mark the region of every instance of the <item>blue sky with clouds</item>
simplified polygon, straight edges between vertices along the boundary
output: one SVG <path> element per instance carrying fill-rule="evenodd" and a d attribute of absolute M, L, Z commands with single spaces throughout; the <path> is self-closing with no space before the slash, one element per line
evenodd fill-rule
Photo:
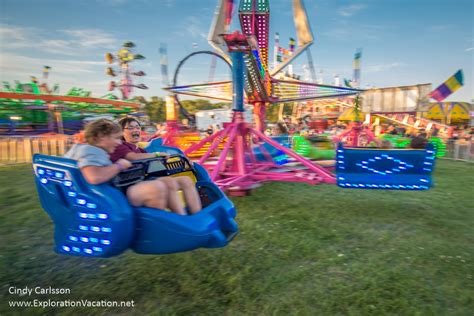
<path fill-rule="evenodd" d="M 44 64 L 52 67 L 48 83 L 60 83 L 62 93 L 74 85 L 93 91 L 95 97 L 107 93 L 108 78 L 105 74 L 104 52 L 116 52 L 124 41 L 133 41 L 137 45 L 136 52 L 143 54 L 147 59 L 132 63 L 135 69 L 144 71 L 148 74 L 142 81 L 151 89 L 139 91 L 145 96 L 164 95 L 161 82 L 159 49 L 160 43 L 167 43 L 170 77 L 180 60 L 193 51 L 210 49 L 206 39 L 212 20 L 217 0 L 26 0 L 0 0 L 0 79 L 12 82 L 14 80 L 27 81 L 32 74 L 40 78 Z M 316 71 L 322 74 L 325 83 L 332 83 L 335 73 L 342 78 L 352 78 L 352 58 L 357 48 L 362 48 L 362 87 L 382 87 L 428 83 L 432 83 L 434 88 L 462 67 L 466 85 L 446 100 L 469 101 L 474 99 L 474 0 L 375 0 L 353 1 L 329 0 L 306 0 L 305 4 L 315 39 L 311 49 Z M 283 46 L 287 46 L 288 38 L 295 35 L 290 0 L 270 0 L 270 44 L 273 45 L 273 32 L 279 32 Z M 210 59 L 199 57 L 187 63 L 179 77 L 179 83 L 197 82 L 208 79 Z M 229 79 L 229 73 L 224 66 L 218 63 L 214 80 Z M 304 53 L 294 66 L 296 72 L 302 74 L 303 65 L 308 62 Z"/>

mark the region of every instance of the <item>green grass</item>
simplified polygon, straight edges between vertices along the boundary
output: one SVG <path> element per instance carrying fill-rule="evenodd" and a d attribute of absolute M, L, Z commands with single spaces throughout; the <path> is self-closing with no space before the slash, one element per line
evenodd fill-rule
<path fill-rule="evenodd" d="M 90 259 L 61 256 L 53 253 L 53 225 L 39 205 L 30 166 L 0 167 L 0 248 L 1 314 L 18 314 L 57 313 L 69 315 L 84 314 L 113 314 L 274 315 L 296 314 L 303 315 L 471 315 L 474 310 L 474 253 L 473 164 L 442 160 L 437 162 L 434 178 L 437 184 L 432 190 L 419 192 L 400 191 L 344 190 L 332 185 L 311 186 L 304 184 L 276 183 L 266 184 L 249 197 L 233 199 L 238 211 L 238 221 L 241 232 L 231 244 L 224 249 L 198 250 L 192 252 L 162 256 L 137 255 L 131 252 L 109 259 Z M 46 308 L 12 309 L 8 307 L 8 300 L 34 300 L 84 299 L 135 300 L 136 308 Z M 19 297 L 7 294 L 9 286 L 22 287 L 48 286 L 71 289 L 71 295 Z"/>

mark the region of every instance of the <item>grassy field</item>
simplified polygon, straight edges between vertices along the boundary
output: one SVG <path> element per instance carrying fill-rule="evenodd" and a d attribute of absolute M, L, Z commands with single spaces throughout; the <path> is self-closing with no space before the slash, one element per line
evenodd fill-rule
<path fill-rule="evenodd" d="M 223 249 L 199 250 L 187 253 L 162 256 L 145 256 L 129 252 L 111 259 L 72 258 L 53 254 L 53 225 L 44 211 L 40 208 L 30 166 L 0 167 L 0 247 L 1 315 L 45 313 L 71 315 L 131 314 L 190 315 L 338 315 L 472 315 L 474 308 L 474 164 L 440 160 L 435 171 L 436 188 L 424 192 L 345 190 L 329 185 L 310 186 L 305 184 L 272 183 L 259 188 L 252 196 L 232 199 L 236 205 L 241 232 L 229 246 Z M 8 300 L 134 300 L 135 308 L 9 308 Z M 10 287 L 22 288 L 35 287 L 69 288 L 71 293 L 67 295 L 36 295 L 19 297 L 8 293 Z"/>

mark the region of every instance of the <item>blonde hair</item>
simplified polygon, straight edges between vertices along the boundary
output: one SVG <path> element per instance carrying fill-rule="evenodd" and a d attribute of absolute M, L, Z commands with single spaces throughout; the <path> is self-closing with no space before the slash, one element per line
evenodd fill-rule
<path fill-rule="evenodd" d="M 87 124 L 84 131 L 84 136 L 87 143 L 92 145 L 96 143 L 98 138 L 104 136 L 108 136 L 122 131 L 121 127 L 117 124 L 109 120 L 105 119 L 98 119 L 100 120 L 93 121 Z"/>

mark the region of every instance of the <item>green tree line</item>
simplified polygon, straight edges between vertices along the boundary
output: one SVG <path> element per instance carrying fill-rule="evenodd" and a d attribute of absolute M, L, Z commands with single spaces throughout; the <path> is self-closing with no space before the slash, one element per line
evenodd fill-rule
<path fill-rule="evenodd" d="M 166 117 L 165 98 L 154 96 L 147 100 L 141 96 L 136 98 L 143 106 L 142 110 L 148 115 L 153 122 L 162 122 L 166 121 Z M 212 103 L 208 100 L 202 99 L 193 99 L 191 100 L 182 100 L 181 102 L 183 106 L 190 114 L 194 114 L 199 111 L 226 108 L 230 108 L 232 107 L 231 103 L 225 102 Z M 279 104 L 267 105 L 266 112 L 266 118 L 268 122 L 275 122 L 278 120 Z M 291 115 L 292 111 L 292 104 L 285 104 L 283 114 L 286 115 Z M 179 113 L 179 120 L 184 119 L 184 117 Z"/>

